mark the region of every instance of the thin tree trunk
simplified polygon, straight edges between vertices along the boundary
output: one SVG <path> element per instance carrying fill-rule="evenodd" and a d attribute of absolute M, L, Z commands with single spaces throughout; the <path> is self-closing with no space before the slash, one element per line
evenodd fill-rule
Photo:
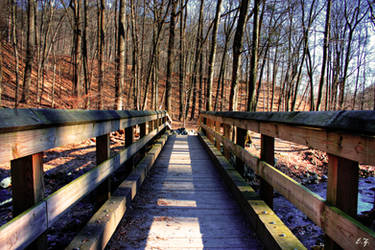
<path fill-rule="evenodd" d="M 34 57 L 35 43 L 35 0 L 28 0 L 27 13 L 28 18 L 27 35 L 26 56 L 25 67 L 23 85 L 23 90 L 21 100 L 21 102 L 28 104 L 29 102 L 29 90 L 31 82 L 31 75 Z"/>
<path fill-rule="evenodd" d="M 256 106 L 256 97 L 255 93 L 257 76 L 258 62 L 258 57 L 259 35 L 259 10 L 260 0 L 254 0 L 253 29 L 252 39 L 251 58 L 250 64 L 249 81 L 248 100 L 247 105 L 247 109 L 248 111 L 255 112 Z"/>
<path fill-rule="evenodd" d="M 206 98 L 207 101 L 206 106 L 206 110 L 211 112 L 212 108 L 212 94 L 211 92 L 213 83 L 214 71 L 215 57 L 216 53 L 217 35 L 218 28 L 220 21 L 220 12 L 221 8 L 222 0 L 218 0 L 217 2 L 216 11 L 212 33 L 211 46 L 209 57 L 208 68 L 208 83 Z"/>
<path fill-rule="evenodd" d="M 82 39 L 82 59 L 84 78 L 85 99 L 85 108 L 89 110 L 90 104 L 90 98 L 89 94 L 90 86 L 90 81 L 88 63 L 88 54 L 87 43 L 88 23 L 87 15 L 88 9 L 88 5 L 87 0 L 83 0 L 83 18 Z"/>
<path fill-rule="evenodd" d="M 201 0 L 200 5 L 200 9 L 198 23 L 198 27 L 196 39 L 195 59 L 194 62 L 193 71 L 191 79 L 191 85 L 192 105 L 190 119 L 194 118 L 196 104 L 197 92 L 199 97 L 201 97 L 202 89 L 196 87 L 197 83 L 197 71 L 199 70 L 198 66 L 199 67 L 198 63 L 202 60 L 202 56 L 201 56 L 203 45 L 203 14 L 204 0 Z M 202 100 L 203 99 L 199 98 L 199 109 L 201 109 L 202 105 Z M 187 107 L 188 111 L 189 107 Z"/>
<path fill-rule="evenodd" d="M 167 112 L 171 112 L 172 110 L 172 85 L 171 81 L 172 69 L 172 61 L 174 46 L 175 36 L 176 14 L 176 10 L 178 2 L 177 0 L 170 0 L 172 3 L 171 15 L 170 19 L 169 36 L 168 46 L 167 57 L 167 67 L 166 84 L 166 88 L 165 93 L 166 91 L 165 104 L 165 108 Z"/>
<path fill-rule="evenodd" d="M 230 92 L 229 103 L 229 111 L 237 110 L 238 102 L 238 72 L 240 59 L 241 55 L 243 36 L 245 26 L 245 22 L 248 10 L 249 0 L 242 0 L 240 4 L 240 11 L 233 43 L 233 56 L 232 75 L 232 79 Z"/>
<path fill-rule="evenodd" d="M 18 48 L 17 29 L 17 4 L 13 1 L 15 0 L 11 0 L 12 16 L 12 34 L 13 40 L 12 38 L 13 46 L 15 61 L 15 74 L 16 78 L 15 81 L 16 86 L 14 100 L 15 104 L 15 108 L 19 107 L 18 106 L 18 102 L 19 82 L 19 57 Z M 0 97 L 1 99 L 1 94 Z"/>
<path fill-rule="evenodd" d="M 126 0 L 120 0 L 118 24 L 118 37 L 117 60 L 116 58 L 117 64 L 116 66 L 117 68 L 115 86 L 115 109 L 119 110 L 123 110 L 123 90 L 125 75 L 125 32 L 126 10 Z"/>
<path fill-rule="evenodd" d="M 179 120 L 182 121 L 184 117 L 184 103 L 185 99 L 184 94 L 185 89 L 184 88 L 185 82 L 184 84 L 185 72 L 185 64 L 184 60 L 185 48 L 185 41 L 186 23 L 186 19 L 187 15 L 185 14 L 184 16 L 183 6 L 183 2 L 184 1 L 180 0 L 180 33 L 179 64 L 179 94 L 180 99 L 179 104 Z"/>
<path fill-rule="evenodd" d="M 321 74 L 319 84 L 318 94 L 316 108 L 317 111 L 321 111 L 320 110 L 323 88 L 325 73 L 327 65 L 328 51 L 329 42 L 330 38 L 330 34 L 331 16 L 331 8 L 332 0 L 327 0 L 326 20 L 325 27 L 324 35 L 323 54 L 322 63 Z"/>
<path fill-rule="evenodd" d="M 97 0 L 98 14 L 98 109 L 103 109 L 103 101 L 104 75 L 103 77 L 104 71 L 104 66 L 103 62 L 104 52 L 104 42 L 105 36 L 104 31 L 105 23 L 104 25 L 105 20 L 104 16 L 105 6 L 105 1 L 103 0 Z"/>

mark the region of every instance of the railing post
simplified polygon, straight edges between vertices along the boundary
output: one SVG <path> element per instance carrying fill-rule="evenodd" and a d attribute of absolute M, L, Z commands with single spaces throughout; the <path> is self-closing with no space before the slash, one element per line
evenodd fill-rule
<path fill-rule="evenodd" d="M 96 165 L 98 165 L 110 158 L 110 134 L 106 134 L 96 137 Z M 98 209 L 106 200 L 110 198 L 111 193 L 111 178 L 109 177 L 101 183 L 96 189 L 95 194 L 95 204 Z"/>
<path fill-rule="evenodd" d="M 329 154 L 328 155 L 328 173 L 327 196 L 327 202 L 331 205 L 335 206 L 346 213 L 354 218 L 357 216 L 358 189 L 359 173 L 359 166 L 358 162 L 357 162 L 343 158 Z M 326 235 L 326 240 L 325 249 L 341 249 L 336 243 L 327 236 Z"/>
<path fill-rule="evenodd" d="M 261 160 L 273 166 L 274 164 L 274 138 L 263 134 L 261 134 Z M 261 177 L 260 188 L 260 195 L 262 198 L 271 209 L 273 208 L 273 187 L 263 179 Z"/>
<path fill-rule="evenodd" d="M 223 125 L 224 127 L 224 137 L 230 140 L 233 140 L 231 139 L 232 137 L 232 127 L 229 125 L 224 123 Z M 228 150 L 224 145 L 224 155 L 228 161 L 229 159 L 230 161 L 230 154 L 231 154 L 230 150 Z"/>
<path fill-rule="evenodd" d="M 12 215 L 15 217 L 26 210 L 35 205 L 43 199 L 45 190 L 44 186 L 43 165 L 43 153 L 37 153 L 35 154 L 16 159 L 11 161 L 11 169 L 12 191 L 12 201 L 13 211 Z M 36 239 L 33 243 L 29 245 L 28 249 L 47 249 L 47 237 L 45 232 L 41 236 Z"/>
<path fill-rule="evenodd" d="M 236 144 L 242 147 L 245 147 L 245 142 L 247 130 L 237 127 L 236 128 Z M 244 164 L 242 160 L 238 157 L 236 157 L 236 167 L 237 171 L 241 174 L 242 177 L 244 174 Z"/>
<path fill-rule="evenodd" d="M 221 123 L 218 121 L 216 121 L 215 124 L 215 131 L 220 134 L 221 127 Z M 221 150 L 220 143 L 219 141 L 215 139 L 215 144 L 216 148 L 220 151 Z"/>
<path fill-rule="evenodd" d="M 139 139 L 142 139 L 146 134 L 147 133 L 146 128 L 146 123 L 146 122 L 139 125 L 140 129 L 140 135 Z M 141 160 L 144 156 L 146 151 L 146 144 L 140 151 L 140 158 Z"/>
<path fill-rule="evenodd" d="M 129 147 L 134 141 L 134 126 L 130 126 L 130 127 L 125 128 L 125 147 Z M 125 165 L 127 170 L 128 168 L 130 172 L 133 168 L 133 157 L 132 157 L 127 160 Z"/>

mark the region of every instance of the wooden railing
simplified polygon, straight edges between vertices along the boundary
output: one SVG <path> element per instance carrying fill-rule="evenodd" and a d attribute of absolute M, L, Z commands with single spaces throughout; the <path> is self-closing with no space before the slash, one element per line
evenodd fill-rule
<path fill-rule="evenodd" d="M 167 127 L 169 116 L 165 111 L 98 111 L 23 109 L 16 110 L 3 108 L 0 112 L 0 163 L 11 162 L 13 219 L 0 228 L 0 249 L 10 249 L 23 248 L 36 241 L 49 228 L 75 204 L 84 197 L 108 180 L 111 175 L 138 152 L 157 135 Z M 52 148 L 73 143 L 79 143 L 91 137 L 96 137 L 96 154 L 97 166 L 47 197 L 44 197 L 44 188 L 42 152 Z M 110 158 L 110 132 L 125 129 L 125 149 Z M 134 142 L 134 127 L 139 125 L 140 135 L 139 141 Z M 101 190 L 105 194 L 109 190 Z"/>
<path fill-rule="evenodd" d="M 356 220 L 357 212 L 359 164 L 375 165 L 375 111 L 340 111 L 338 112 L 296 112 L 274 113 L 220 112 L 203 112 L 200 117 L 201 127 L 205 134 L 218 148 L 222 143 L 224 150 L 224 155 L 229 159 L 231 153 L 235 155 L 237 160 L 237 169 L 241 174 L 244 163 L 253 170 L 261 179 L 260 192 L 261 197 L 272 208 L 273 189 L 275 189 L 292 203 L 322 229 L 331 240 L 327 241 L 327 249 L 336 244 L 345 249 L 373 249 L 375 245 L 375 232 Z M 277 138 L 306 146 L 326 152 L 328 156 L 328 174 L 327 199 L 325 200 L 302 185 L 284 174 L 274 167 L 274 138 Z M 257 157 L 248 152 L 244 147 L 247 129 L 261 134 L 261 158 Z M 235 142 L 230 140 L 235 132 Z M 220 133 L 222 126 L 224 132 Z"/>

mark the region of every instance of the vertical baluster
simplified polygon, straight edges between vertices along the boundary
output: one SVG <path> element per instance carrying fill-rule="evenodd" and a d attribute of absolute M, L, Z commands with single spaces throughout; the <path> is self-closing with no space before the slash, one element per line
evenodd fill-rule
<path fill-rule="evenodd" d="M 261 160 L 264 161 L 273 166 L 274 164 L 274 138 L 263 134 L 261 136 Z M 262 198 L 267 204 L 270 208 L 273 208 L 273 187 L 265 181 L 265 180 L 261 178 L 260 187 L 260 194 Z"/>
<path fill-rule="evenodd" d="M 242 147 L 245 147 L 245 142 L 247 130 L 237 127 L 236 130 L 236 144 Z M 242 160 L 240 158 L 236 157 L 236 168 L 239 173 L 243 176 L 244 174 L 244 164 Z"/>
<path fill-rule="evenodd" d="M 218 121 L 216 121 L 215 124 L 215 131 L 220 134 L 221 134 L 221 123 Z M 220 151 L 221 150 L 220 146 L 220 142 L 219 141 L 215 139 L 215 144 L 216 148 Z"/>
<path fill-rule="evenodd" d="M 96 137 L 96 164 L 98 165 L 110 158 L 110 134 L 106 134 Z M 94 192 L 95 200 L 95 207 L 98 209 L 106 200 L 110 198 L 111 186 L 111 177 L 109 177 L 101 183 L 96 189 Z"/>
<path fill-rule="evenodd" d="M 12 189 L 12 193 L 13 217 L 15 217 L 26 210 L 40 202 L 44 197 L 45 188 L 44 187 L 43 164 L 43 153 L 37 153 L 35 154 L 16 159 L 11 161 L 11 171 Z M 46 233 L 44 233 L 36 239 L 33 243 L 29 245 L 28 249 L 47 249 L 47 238 Z"/>
<path fill-rule="evenodd" d="M 223 123 L 225 124 L 223 124 L 224 128 L 224 137 L 230 140 L 232 140 L 232 127 L 228 124 Z M 229 160 L 230 160 L 230 156 L 231 154 L 230 150 L 228 150 L 225 146 L 224 149 L 224 156 Z"/>
<path fill-rule="evenodd" d="M 359 171 L 359 166 L 358 162 L 353 161 L 343 158 L 328 154 L 328 173 L 327 196 L 327 201 L 330 205 L 334 205 L 349 215 L 355 218 L 357 214 L 358 191 Z M 326 240 L 325 249 L 341 249 L 336 243 L 327 236 L 326 235 Z"/>

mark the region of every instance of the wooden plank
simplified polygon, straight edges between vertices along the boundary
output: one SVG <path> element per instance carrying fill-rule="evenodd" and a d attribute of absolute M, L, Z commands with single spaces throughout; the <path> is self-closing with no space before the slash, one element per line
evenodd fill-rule
<path fill-rule="evenodd" d="M 16 131 L 47 127 L 65 126 L 68 125 L 88 123 L 96 123 L 106 121 L 119 121 L 119 120 L 137 117 L 151 116 L 158 117 L 163 117 L 167 115 L 166 111 L 148 111 L 126 110 L 72 110 L 50 109 L 36 109 L 2 109 L 0 112 L 0 133 L 12 131 Z"/>
<path fill-rule="evenodd" d="M 344 131 L 351 133 L 375 135 L 375 111 L 331 111 L 309 112 L 211 112 L 213 111 L 208 112 L 202 111 L 201 114 L 206 115 L 219 116 L 221 117 L 237 119 L 245 121 L 252 120 L 251 121 L 281 123 L 296 126 L 304 126 L 322 128 L 329 130 Z"/>
<path fill-rule="evenodd" d="M 375 165 L 375 140 L 375 136 L 367 136 L 327 130 L 320 128 L 297 126 L 271 122 L 262 122 L 250 120 L 245 120 L 235 119 L 228 117 L 218 117 L 206 114 L 202 114 L 202 116 L 230 125 L 239 127 L 276 138 L 278 138 L 324 151 L 328 153 L 362 163 L 364 164 Z"/>
<path fill-rule="evenodd" d="M 155 161 L 167 139 L 167 135 L 163 135 L 157 142 L 144 159 L 144 160 L 139 163 L 137 167 L 129 176 L 125 181 L 120 184 L 119 188 L 115 191 L 113 195 L 95 214 L 89 221 L 87 224 L 72 241 L 66 249 L 104 249 L 108 242 L 112 236 L 125 213 L 127 208 L 130 204 L 132 199 L 134 199 L 138 189 L 143 182 L 144 178 L 141 177 L 145 176 Z"/>
<path fill-rule="evenodd" d="M 236 127 L 236 144 L 244 149 L 245 145 L 246 138 L 247 132 L 248 131 L 239 127 Z M 236 168 L 237 170 L 240 174 L 242 177 L 244 174 L 244 164 L 241 158 L 240 157 L 236 157 Z"/>
<path fill-rule="evenodd" d="M 55 127 L 51 127 L 29 130 L 13 132 L 0 133 L 0 154 L 0 164 L 8 162 L 11 160 L 36 153 L 45 151 L 52 148 L 73 143 L 81 142 L 87 139 L 110 133 L 110 132 L 129 127 L 155 119 L 159 116 L 157 115 L 151 115 L 151 116 L 127 118 L 126 119 L 98 122 L 88 123 Z"/>
<path fill-rule="evenodd" d="M 110 134 L 105 134 L 100 136 L 96 137 L 96 164 L 99 165 L 105 161 L 110 158 Z M 108 199 L 110 198 L 111 190 L 111 182 L 110 178 L 108 178 L 105 180 L 95 189 L 94 194 L 94 199 L 95 207 L 98 208 Z"/>
<path fill-rule="evenodd" d="M 165 159 L 169 157 L 173 158 L 176 151 L 179 155 L 182 146 L 186 148 L 185 155 L 192 155 L 189 151 L 190 149 L 203 150 L 196 136 L 171 136 L 166 147 L 171 148 L 178 146 L 174 151 L 163 151 L 155 164 L 153 174 L 142 190 L 141 196 L 133 206 L 132 215 L 120 225 L 117 232 L 126 230 L 127 234 L 122 236 L 119 248 L 134 248 L 138 249 L 164 247 L 172 246 L 179 249 L 193 246 L 214 247 L 238 247 L 243 249 L 250 248 L 260 248 L 258 241 L 254 238 L 253 234 L 236 203 L 231 199 L 231 195 L 226 192 L 226 188 L 218 177 L 213 165 L 210 161 L 204 160 L 201 164 L 165 165 Z M 201 191 L 201 189 L 193 191 L 179 191 L 189 187 L 197 187 L 207 185 L 221 187 L 210 190 Z M 168 189 L 155 190 L 155 186 L 161 185 L 164 179 L 175 188 L 170 193 Z M 118 233 L 115 234 L 109 249 L 116 248 L 118 241 Z M 199 177 L 202 169 L 205 173 L 204 180 Z M 222 200 L 217 200 L 218 194 L 222 195 Z M 177 176 L 191 177 L 182 179 Z M 218 193 L 218 189 L 224 191 Z"/>
<path fill-rule="evenodd" d="M 13 217 L 15 217 L 36 204 L 44 198 L 44 185 L 43 170 L 42 153 L 38 153 L 36 154 L 24 157 L 11 161 L 11 168 L 12 190 L 12 195 Z"/>
<path fill-rule="evenodd" d="M 13 217 L 15 217 L 26 210 L 32 207 L 41 201 L 44 197 L 44 184 L 43 161 L 43 153 L 38 153 L 28 156 L 24 157 L 11 161 L 12 194 Z M 46 235 L 40 235 L 35 241 L 31 243 L 30 248 L 33 249 L 45 249 L 47 246 L 47 239 Z"/>
<path fill-rule="evenodd" d="M 47 219 L 46 202 L 43 202 L 25 211 L 7 223 L 0 227 L 0 249 L 24 249 L 29 245 L 42 234 L 47 230 Z"/>
<path fill-rule="evenodd" d="M 225 181 L 230 189 L 234 194 L 248 220 L 251 222 L 252 226 L 256 231 L 258 237 L 260 238 L 267 249 L 306 249 L 303 245 L 284 224 L 266 203 L 262 200 L 260 200 L 256 193 L 237 172 L 237 175 L 234 170 L 227 161 L 220 153 L 206 138 L 206 137 L 199 134 L 200 138 L 206 149 L 216 163 L 217 166 Z M 218 154 L 222 159 L 220 162 L 217 158 Z"/>
<path fill-rule="evenodd" d="M 328 235 L 344 249 L 355 249 L 358 247 L 355 243 L 358 238 L 364 238 L 368 240 L 370 246 L 375 246 L 375 233 L 371 230 L 337 208 L 327 205 L 322 198 L 294 180 L 267 163 L 252 155 L 244 149 L 234 144 L 230 141 L 222 136 L 207 128 L 204 124 L 203 127 L 217 139 L 222 141 L 225 147 L 228 147 L 235 155 L 239 157 L 249 166 L 254 170 L 256 174 L 263 178 L 277 190 L 281 194 L 296 206 L 300 210 L 305 214 Z"/>
<path fill-rule="evenodd" d="M 93 190 L 111 174 L 117 170 L 121 165 L 137 152 L 149 141 L 157 134 L 157 131 L 165 127 L 164 123 L 157 129 L 153 131 L 138 141 L 120 152 L 113 157 L 106 161 L 105 161 L 93 169 L 63 187 L 46 198 L 48 211 L 48 224 L 51 225 L 61 216 L 67 211 L 67 209 Z"/>
<path fill-rule="evenodd" d="M 327 203 L 331 205 L 335 206 L 354 218 L 357 216 L 358 190 L 359 168 L 358 163 L 353 161 L 331 155 L 328 155 L 328 173 L 327 196 Z M 333 241 L 327 237 L 326 239 L 325 246 L 326 249 L 338 249 L 338 245 Z"/>
<path fill-rule="evenodd" d="M 232 136 L 232 130 L 231 126 L 227 124 L 223 124 L 224 128 L 224 137 L 230 140 Z M 224 147 L 224 155 L 226 158 L 226 159 L 230 160 L 230 154 L 231 154 L 229 150 L 227 149 L 229 148 Z"/>
<path fill-rule="evenodd" d="M 273 166 L 274 164 L 274 138 L 262 134 L 261 137 L 261 160 L 264 161 Z M 261 179 L 260 184 L 260 195 L 270 208 L 273 209 L 273 188 L 267 181 L 262 178 L 259 179 Z"/>

